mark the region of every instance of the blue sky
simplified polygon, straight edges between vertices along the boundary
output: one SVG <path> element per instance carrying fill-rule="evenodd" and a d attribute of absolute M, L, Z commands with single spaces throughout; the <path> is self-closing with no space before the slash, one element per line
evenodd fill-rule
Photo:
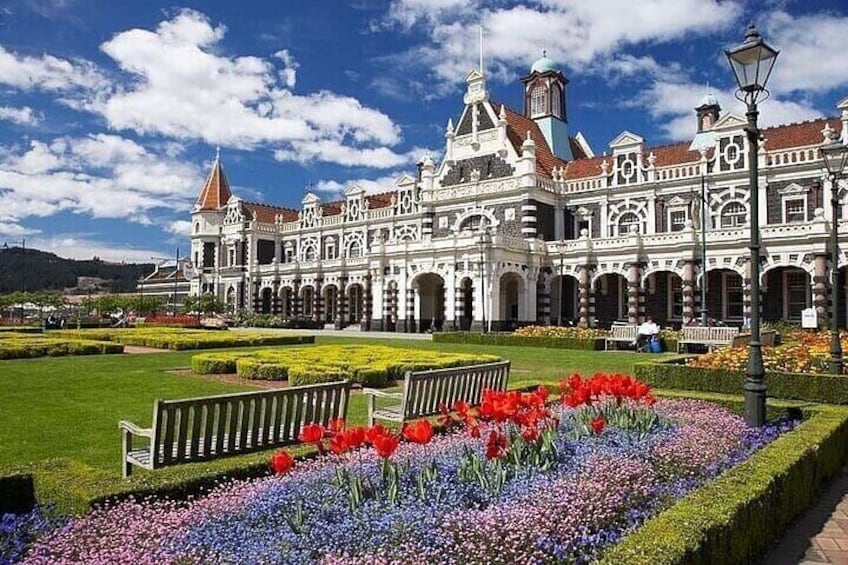
<path fill-rule="evenodd" d="M 371 191 L 387 190 L 425 154 L 440 155 L 445 124 L 462 110 L 463 78 L 478 59 L 478 26 L 484 26 L 486 71 L 493 100 L 521 108 L 519 80 L 544 48 L 569 77 L 568 106 L 571 132 L 582 131 L 598 154 L 622 130 L 634 131 L 654 145 L 690 138 L 695 126 L 693 109 L 709 86 L 725 110 L 738 111 L 722 49 L 740 42 L 748 21 L 755 21 L 767 40 L 782 51 L 771 84 L 772 98 L 762 106 L 762 123 L 777 124 L 835 114 L 835 103 L 848 95 L 848 72 L 836 55 L 848 34 L 848 8 L 843 1 L 645 0 L 537 0 L 532 2 L 449 0 L 198 1 L 184 4 L 125 0 L 0 0 L 0 242 L 20 242 L 69 257 L 143 260 L 187 249 L 188 215 L 218 145 L 234 192 L 246 199 L 298 207 L 307 186 L 329 200 L 353 182 Z"/>

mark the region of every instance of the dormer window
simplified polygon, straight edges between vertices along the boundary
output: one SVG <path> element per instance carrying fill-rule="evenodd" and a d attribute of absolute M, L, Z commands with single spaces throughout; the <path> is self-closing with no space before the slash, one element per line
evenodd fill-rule
<path fill-rule="evenodd" d="M 669 227 L 670 231 L 674 232 L 683 231 L 685 227 L 687 218 L 686 209 L 674 209 L 669 211 Z"/>
<path fill-rule="evenodd" d="M 632 212 L 628 212 L 621 215 L 618 224 L 618 233 L 623 236 L 631 233 L 631 228 L 635 227 L 637 233 L 641 226 L 641 222 L 637 214 Z"/>
<path fill-rule="evenodd" d="M 545 115 L 547 113 L 546 100 L 547 89 L 543 86 L 535 86 L 531 92 L 531 117 L 536 117 Z"/>

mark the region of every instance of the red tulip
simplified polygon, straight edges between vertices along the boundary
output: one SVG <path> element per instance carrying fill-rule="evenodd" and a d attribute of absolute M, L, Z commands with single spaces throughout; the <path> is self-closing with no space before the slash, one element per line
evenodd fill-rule
<path fill-rule="evenodd" d="M 330 419 L 327 429 L 331 434 L 337 434 L 343 432 L 345 428 L 345 419 L 341 418 Z"/>
<path fill-rule="evenodd" d="M 595 434 L 600 434 L 606 426 L 606 420 L 601 417 L 595 417 L 591 423 L 591 427 Z"/>
<path fill-rule="evenodd" d="M 365 432 L 365 438 L 366 442 L 373 445 L 374 441 L 374 438 L 381 436 L 387 435 L 388 431 L 380 424 L 376 424 L 368 428 Z"/>
<path fill-rule="evenodd" d="M 365 443 L 366 439 L 366 431 L 364 427 L 359 426 L 350 429 L 344 433 L 347 441 L 351 448 L 357 448 L 361 446 Z"/>
<path fill-rule="evenodd" d="M 404 438 L 411 442 L 423 445 L 429 443 L 433 435 L 433 430 L 429 420 L 419 420 L 413 424 L 409 424 L 404 427 L 403 432 Z"/>
<path fill-rule="evenodd" d="M 522 434 L 523 439 L 528 443 L 532 443 L 536 441 L 539 437 L 539 432 L 537 427 L 533 426 L 531 427 L 527 427 L 523 429 Z"/>
<path fill-rule="evenodd" d="M 500 457 L 506 453 L 506 449 L 507 443 L 505 434 L 492 430 L 487 438 L 486 455 L 487 459 L 495 459 Z"/>
<path fill-rule="evenodd" d="M 372 443 L 379 456 L 385 459 L 389 458 L 397 448 L 399 443 L 399 438 L 392 435 L 380 435 L 373 438 Z"/>
<path fill-rule="evenodd" d="M 350 449 L 351 447 L 347 440 L 346 434 L 338 434 L 330 440 L 329 445 L 331 452 L 335 454 L 340 454 L 344 453 Z"/>
<path fill-rule="evenodd" d="M 280 450 L 274 453 L 270 459 L 270 466 L 273 473 L 277 475 L 283 475 L 290 471 L 294 465 L 294 459 L 286 450 Z"/>
<path fill-rule="evenodd" d="M 298 438 L 301 442 L 308 443 L 320 443 L 324 436 L 324 430 L 320 424 L 309 424 L 302 427 L 301 431 Z"/>

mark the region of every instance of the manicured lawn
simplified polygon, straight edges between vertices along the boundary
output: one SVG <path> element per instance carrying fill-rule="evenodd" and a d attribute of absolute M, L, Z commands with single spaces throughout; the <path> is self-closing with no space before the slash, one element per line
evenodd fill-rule
<path fill-rule="evenodd" d="M 141 425 L 150 425 L 153 401 L 158 398 L 171 399 L 252 390 L 251 385 L 220 382 L 186 374 L 175 374 L 168 371 L 188 368 L 194 352 L 0 361 L 0 466 L 37 461 L 52 457 L 68 457 L 115 474 L 119 473 L 120 443 L 117 421 L 125 418 Z M 367 342 L 400 347 L 474 353 L 490 353 L 512 360 L 511 384 L 517 386 L 528 383 L 553 382 L 576 371 L 586 374 L 599 371 L 632 373 L 634 362 L 644 358 L 628 352 L 594 352 L 511 347 L 494 347 L 394 340 L 376 340 Z M 349 420 L 361 422 L 365 419 L 364 400 L 356 393 L 350 405 Z M 363 338 L 318 338 L 321 344 L 345 343 L 365 345 Z"/>

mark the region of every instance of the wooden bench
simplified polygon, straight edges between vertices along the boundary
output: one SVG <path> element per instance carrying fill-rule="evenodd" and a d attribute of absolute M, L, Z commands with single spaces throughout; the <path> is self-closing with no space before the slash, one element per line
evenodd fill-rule
<path fill-rule="evenodd" d="M 472 405 L 480 404 L 484 390 L 506 390 L 509 374 L 510 361 L 502 361 L 492 363 L 423 371 L 412 371 L 405 373 L 403 392 L 389 392 L 373 389 L 363 389 L 367 399 L 369 427 L 377 419 L 401 423 L 413 419 L 432 416 L 440 413 L 439 406 L 444 405 L 452 408 L 456 402 L 462 401 Z M 377 398 L 391 399 L 393 404 L 379 408 L 375 405 Z"/>
<path fill-rule="evenodd" d="M 682 328 L 682 333 L 677 345 L 678 353 L 682 351 L 686 345 L 693 344 L 705 345 L 710 351 L 714 348 L 720 346 L 731 345 L 739 332 L 739 328 L 722 326 L 709 326 L 705 327 L 697 326 L 688 326 Z"/>
<path fill-rule="evenodd" d="M 760 342 L 762 346 L 774 346 L 776 341 L 777 334 L 776 330 L 763 330 L 761 334 Z M 733 347 L 744 346 L 748 344 L 751 336 L 750 332 L 745 333 L 738 333 L 734 338 L 731 344 Z"/>
<path fill-rule="evenodd" d="M 123 433 L 122 464 L 125 479 L 131 474 L 133 464 L 151 470 L 162 467 L 252 452 L 295 443 L 303 425 L 313 423 L 327 425 L 332 418 L 346 418 L 350 385 L 348 380 L 330 383 L 292 387 L 278 390 L 240 393 L 179 400 L 156 400 L 153 410 L 153 422 L 151 428 L 141 428 L 127 421 L 118 422 Z M 147 439 L 147 445 L 137 449 L 133 444 L 134 435 Z"/>
<path fill-rule="evenodd" d="M 610 343 L 618 344 L 619 343 L 624 343 L 631 345 L 635 343 L 637 339 L 637 334 L 638 330 L 636 326 L 630 325 L 613 325 L 610 331 L 610 335 L 605 338 L 605 350 L 609 350 Z"/>

